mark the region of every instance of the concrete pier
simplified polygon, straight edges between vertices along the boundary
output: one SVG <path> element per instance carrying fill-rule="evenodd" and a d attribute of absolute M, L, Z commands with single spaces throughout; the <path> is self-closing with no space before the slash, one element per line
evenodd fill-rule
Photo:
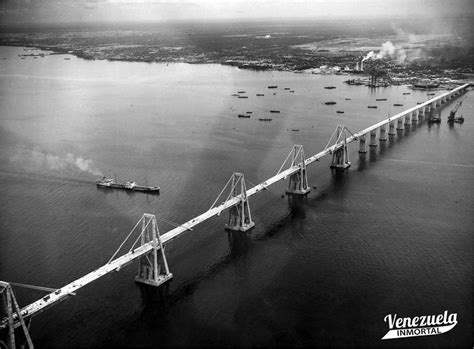
<path fill-rule="evenodd" d="M 417 123 L 419 119 L 418 118 L 419 110 L 416 110 L 412 112 L 412 121 L 413 123 Z"/>
<path fill-rule="evenodd" d="M 377 133 L 375 128 L 374 130 L 370 131 L 370 141 L 369 146 L 372 147 L 376 147 L 378 146 L 377 137 Z"/>
<path fill-rule="evenodd" d="M 379 141 L 387 141 L 386 130 L 387 124 L 384 124 L 383 126 L 382 124 L 379 130 L 380 130 L 379 133 L 380 131 L 379 137 Z"/>
<path fill-rule="evenodd" d="M 366 135 L 364 134 L 365 135 L 360 135 L 359 138 L 360 145 L 359 149 L 359 153 L 367 153 L 366 140 Z"/>
<path fill-rule="evenodd" d="M 397 130 L 404 130 L 403 119 L 403 117 L 399 117 L 397 120 Z"/>
<path fill-rule="evenodd" d="M 404 125 L 408 125 L 407 126 L 412 124 L 411 117 L 411 113 L 407 113 L 405 116 L 405 117 Z"/>
<path fill-rule="evenodd" d="M 388 134 L 391 135 L 396 135 L 395 126 L 395 121 L 390 121 L 389 124 L 389 130 Z"/>

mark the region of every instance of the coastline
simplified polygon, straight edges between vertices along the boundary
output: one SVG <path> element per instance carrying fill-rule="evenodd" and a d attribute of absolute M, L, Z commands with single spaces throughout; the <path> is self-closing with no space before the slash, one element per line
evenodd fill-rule
<path fill-rule="evenodd" d="M 256 61 L 223 60 L 202 58 L 198 59 L 184 56 L 174 60 L 170 57 L 155 58 L 133 57 L 125 56 L 117 57 L 105 55 L 95 56 L 87 52 L 83 49 L 74 49 L 71 47 L 61 47 L 45 45 L 15 42 L 4 43 L 0 41 L 0 46 L 11 47 L 22 47 L 28 49 L 34 49 L 48 52 L 48 55 L 71 55 L 86 60 L 101 60 L 113 62 L 159 63 L 165 64 L 172 63 L 199 64 L 216 64 L 226 66 L 230 66 L 253 71 L 264 71 L 287 72 L 299 74 L 336 75 L 352 75 L 357 74 L 361 76 L 359 85 L 363 85 L 374 88 L 391 86 L 396 85 L 411 85 L 420 80 L 431 80 L 439 83 L 440 87 L 426 90 L 433 90 L 450 89 L 454 87 L 468 82 L 474 73 L 463 74 L 460 76 L 458 72 L 452 71 L 448 73 L 430 70 L 421 72 L 414 72 L 410 70 L 406 72 L 399 73 L 395 79 L 390 81 L 384 81 L 380 85 L 370 86 L 369 81 L 369 75 L 363 71 L 345 70 L 336 70 L 332 67 L 325 66 L 320 68 L 312 67 L 306 67 L 299 69 L 285 65 Z M 41 55 L 27 54 L 22 57 L 33 56 L 45 56 Z M 353 80 L 347 80 L 346 83 L 353 84 Z"/>

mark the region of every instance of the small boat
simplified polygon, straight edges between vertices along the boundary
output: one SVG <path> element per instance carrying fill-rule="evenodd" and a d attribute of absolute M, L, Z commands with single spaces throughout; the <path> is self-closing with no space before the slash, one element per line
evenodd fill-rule
<path fill-rule="evenodd" d="M 241 118 L 250 118 L 250 115 L 246 114 L 238 114 L 238 117 Z"/>
<path fill-rule="evenodd" d="M 299 132 L 299 129 L 292 129 L 293 132 Z"/>
<path fill-rule="evenodd" d="M 295 93 L 295 91 L 293 90 L 288 91 L 291 93 Z"/>
<path fill-rule="evenodd" d="M 232 94 L 232 96 L 239 96 L 239 94 Z"/>
<path fill-rule="evenodd" d="M 65 58 L 63 59 L 65 60 L 69 60 L 71 59 L 67 57 Z"/>
<path fill-rule="evenodd" d="M 431 122 L 429 123 L 439 123 L 441 122 L 441 118 L 437 117 L 433 117 L 427 121 Z"/>
<path fill-rule="evenodd" d="M 344 111 L 339 110 L 337 111 L 335 112 L 339 114 L 344 114 Z"/>
<path fill-rule="evenodd" d="M 270 110 L 270 113 L 280 113 L 280 111 L 278 110 Z"/>
<path fill-rule="evenodd" d="M 257 120 L 262 121 L 268 121 L 268 122 L 273 120 L 270 118 L 260 118 Z"/>
<path fill-rule="evenodd" d="M 290 88 L 286 87 L 285 86 L 284 90 L 290 90 Z"/>
<path fill-rule="evenodd" d="M 240 95 L 237 97 L 241 99 L 244 98 L 248 98 L 248 96 L 244 96 Z"/>
<path fill-rule="evenodd" d="M 412 93 L 408 92 L 404 92 L 403 95 L 409 95 Z"/>
<path fill-rule="evenodd" d="M 328 89 L 334 89 L 337 87 L 333 86 L 326 86 L 323 88 Z"/>
<path fill-rule="evenodd" d="M 424 102 L 417 102 L 417 105 L 419 105 L 423 103 Z"/>
<path fill-rule="evenodd" d="M 324 103 L 326 105 L 334 105 L 337 103 L 334 101 L 329 101 Z"/>
<path fill-rule="evenodd" d="M 430 96 L 435 95 L 435 93 L 429 93 L 426 95 Z"/>
<path fill-rule="evenodd" d="M 244 93 L 246 93 L 246 91 L 238 91 L 239 94 Z"/>
<path fill-rule="evenodd" d="M 377 98 L 376 101 L 385 101 L 388 99 L 386 98 Z"/>
<path fill-rule="evenodd" d="M 345 98 L 345 100 L 351 100 L 351 98 Z"/>
<path fill-rule="evenodd" d="M 271 85 L 267 87 L 270 89 L 275 89 L 279 87 L 276 85 Z"/>
<path fill-rule="evenodd" d="M 393 104 L 393 106 L 403 106 L 403 104 L 398 103 L 394 103 L 396 104 Z"/>
<path fill-rule="evenodd" d="M 368 108 L 375 109 L 379 108 L 376 106 L 371 105 L 373 106 L 368 106 Z"/>
<path fill-rule="evenodd" d="M 456 117 L 454 120 L 455 123 L 463 123 L 464 121 L 464 117 L 461 115 L 460 117 Z"/>
<path fill-rule="evenodd" d="M 252 114 L 254 112 L 250 111 L 245 112 L 248 114 Z"/>
<path fill-rule="evenodd" d="M 256 96 L 264 96 L 264 94 L 256 94 Z"/>

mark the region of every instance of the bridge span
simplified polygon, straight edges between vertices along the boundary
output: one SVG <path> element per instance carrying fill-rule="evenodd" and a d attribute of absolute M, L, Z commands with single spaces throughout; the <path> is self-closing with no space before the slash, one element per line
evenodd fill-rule
<path fill-rule="evenodd" d="M 155 216 L 145 213 L 126 239 L 134 235 L 138 236 L 128 252 L 114 259 L 124 242 L 108 263 L 78 279 L 50 293 L 38 300 L 16 311 L 10 311 L 7 317 L 1 320 L 0 329 L 17 328 L 21 326 L 24 321 L 73 295 L 81 288 L 111 272 L 116 271 L 138 259 L 140 263 L 139 272 L 136 281 L 156 286 L 160 285 L 173 277 L 169 270 L 165 254 L 165 244 L 214 216 L 218 216 L 224 211 L 230 208 L 229 221 L 225 228 L 230 230 L 245 231 L 253 227 L 250 211 L 248 204 L 248 198 L 266 189 L 276 182 L 289 178 L 288 195 L 306 195 L 310 190 L 306 177 L 306 167 L 327 155 L 332 155 L 333 159 L 331 167 L 337 170 L 344 170 L 350 166 L 347 151 L 347 145 L 358 140 L 360 143 L 359 153 L 363 153 L 367 151 L 366 145 L 369 140 L 369 146 L 377 146 L 379 141 L 387 141 L 386 134 L 396 134 L 395 129 L 400 130 L 426 116 L 428 112 L 442 105 L 464 93 L 469 88 L 470 84 L 465 84 L 368 127 L 356 133 L 352 133 L 343 126 L 338 126 L 325 149 L 309 158 L 304 157 L 303 146 L 295 145 L 277 174 L 247 190 L 245 184 L 244 174 L 234 173 L 221 194 L 230 186 L 230 193 L 226 200 L 217 206 L 213 204 L 209 210 L 194 218 L 161 235 L 158 230 Z M 282 169 L 290 158 L 291 160 L 287 169 Z M 377 132 L 380 137 L 377 142 Z M 334 138 L 334 144 L 329 144 Z"/>

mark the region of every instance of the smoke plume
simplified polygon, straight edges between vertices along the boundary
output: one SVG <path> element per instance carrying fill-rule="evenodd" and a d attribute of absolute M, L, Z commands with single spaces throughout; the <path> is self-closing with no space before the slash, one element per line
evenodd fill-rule
<path fill-rule="evenodd" d="M 373 52 L 375 51 L 370 51 L 363 59 L 363 61 L 370 59 L 374 60 L 386 58 L 394 58 L 397 52 L 397 49 L 394 44 L 390 41 L 386 41 L 386 42 L 382 44 L 380 51 L 377 53 Z"/>
<path fill-rule="evenodd" d="M 93 160 L 82 158 L 84 157 L 76 156 L 71 153 L 61 156 L 56 154 L 46 153 L 38 149 L 23 149 L 11 157 L 11 161 L 30 171 L 46 170 L 51 171 L 78 170 L 84 172 L 89 173 L 95 176 L 101 176 L 102 172 L 94 165 Z"/>

